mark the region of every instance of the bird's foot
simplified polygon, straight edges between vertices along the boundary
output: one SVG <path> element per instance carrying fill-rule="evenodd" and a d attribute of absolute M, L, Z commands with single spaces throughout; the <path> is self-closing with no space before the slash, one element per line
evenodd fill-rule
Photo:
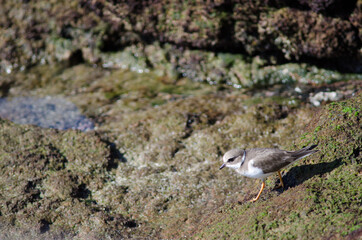
<path fill-rule="evenodd" d="M 283 188 L 284 190 L 284 184 L 282 183 L 278 183 L 280 184 L 273 189 L 278 189 Z"/>

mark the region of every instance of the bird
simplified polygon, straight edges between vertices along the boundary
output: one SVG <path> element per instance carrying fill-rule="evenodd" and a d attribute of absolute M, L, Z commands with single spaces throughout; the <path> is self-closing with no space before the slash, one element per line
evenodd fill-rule
<path fill-rule="evenodd" d="M 251 178 L 256 178 L 262 180 L 262 184 L 259 192 L 256 197 L 249 201 L 254 202 L 258 200 L 265 186 L 265 179 L 269 176 L 276 172 L 279 176 L 280 182 L 279 186 L 277 188 L 284 187 L 284 183 L 280 171 L 281 169 L 293 163 L 297 160 L 308 156 L 319 151 L 320 150 L 312 150 L 318 145 L 311 145 L 295 151 L 289 151 L 283 150 L 276 148 L 262 148 L 240 149 L 233 149 L 226 152 L 223 157 L 223 163 L 219 169 L 221 170 L 225 167 L 235 169 L 238 174 Z"/>

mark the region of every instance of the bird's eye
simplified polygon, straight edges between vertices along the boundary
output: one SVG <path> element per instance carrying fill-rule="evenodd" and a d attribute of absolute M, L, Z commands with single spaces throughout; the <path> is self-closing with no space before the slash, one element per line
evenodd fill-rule
<path fill-rule="evenodd" d="M 235 158 L 230 158 L 230 160 L 229 158 L 227 162 L 231 162 L 235 160 Z"/>

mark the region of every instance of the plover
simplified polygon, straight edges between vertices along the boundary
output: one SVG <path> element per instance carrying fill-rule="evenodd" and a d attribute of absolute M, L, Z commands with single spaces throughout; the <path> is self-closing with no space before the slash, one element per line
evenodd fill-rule
<path fill-rule="evenodd" d="M 275 148 L 255 148 L 243 150 L 244 149 L 234 149 L 230 150 L 224 154 L 223 159 L 223 163 L 220 168 L 221 171 L 224 167 L 228 167 L 236 170 L 237 173 L 244 176 L 252 178 L 258 178 L 262 180 L 261 188 L 257 196 L 250 201 L 253 202 L 258 200 L 265 186 L 265 178 L 269 176 L 275 172 L 277 172 L 280 179 L 280 184 L 278 187 L 285 187 L 280 173 L 280 169 L 285 167 L 289 165 L 299 159 L 303 158 L 312 154 L 319 150 L 312 150 L 318 145 L 311 145 L 313 146 L 306 147 L 296 151 L 288 151 Z"/>

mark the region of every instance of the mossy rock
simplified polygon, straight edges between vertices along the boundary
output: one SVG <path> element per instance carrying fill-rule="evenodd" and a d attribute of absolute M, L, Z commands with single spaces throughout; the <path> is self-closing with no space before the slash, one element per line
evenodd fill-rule
<path fill-rule="evenodd" d="M 125 59 L 126 63 L 134 63 L 133 58 L 126 53 L 122 54 L 123 49 L 135 44 L 145 46 L 156 41 L 184 49 L 190 48 L 214 52 L 243 53 L 248 57 L 259 55 L 264 57 L 272 62 L 290 60 L 312 60 L 324 65 L 326 61 L 333 67 L 338 67 L 358 73 L 361 59 L 360 3 L 346 3 L 340 8 L 341 1 L 299 1 L 292 3 L 285 1 L 270 2 L 261 0 L 255 1 L 215 1 L 210 4 L 194 1 L 165 0 L 140 2 L 128 1 L 91 1 L 87 0 L 51 1 L 40 0 L 36 2 L 28 1 L 9 1 L 1 2 L 0 33 L 1 38 L 0 71 L 9 73 L 15 70 L 24 69 L 38 64 L 66 61 L 71 65 L 76 64 L 85 60 L 93 64 L 109 64 L 102 61 L 103 53 L 111 53 L 114 61 L 117 55 Z M 142 60 L 135 63 L 135 68 L 143 67 Z M 170 62 L 178 56 L 168 55 Z"/>
<path fill-rule="evenodd" d="M 43 129 L 33 126 L 19 125 L 0 119 L 0 203 L 1 239 L 14 239 L 19 233 L 23 233 L 32 238 L 68 236 L 85 234 L 91 231 L 99 235 L 109 234 L 116 234 L 115 229 L 128 228 L 124 225 L 128 222 L 127 218 L 119 214 L 110 214 L 102 212 L 92 197 L 92 193 L 103 186 L 108 179 L 107 172 L 111 159 L 110 147 L 93 133 L 82 133 L 78 131 L 60 131 L 49 129 Z M 104 226 L 113 221 L 114 230 Z M 126 236 L 126 230 L 121 235 Z"/>
<path fill-rule="evenodd" d="M 220 239 L 224 238 L 233 239 L 322 239 L 326 238 L 333 239 L 340 239 L 344 237 L 357 240 L 361 233 L 361 225 L 362 221 L 360 203 L 362 189 L 361 184 L 361 139 L 360 118 L 361 94 L 342 102 L 337 102 L 327 105 L 315 115 L 302 137 L 296 142 L 297 148 L 311 144 L 318 144 L 319 152 L 305 159 L 297 166 L 289 167 L 284 177 L 287 188 L 281 193 L 276 196 L 267 194 L 266 198 L 255 203 L 227 204 L 205 218 L 203 223 L 199 227 L 194 236 L 198 239 Z"/>
<path fill-rule="evenodd" d="M 337 238 L 348 234 L 359 225 L 359 219 L 353 217 L 357 209 L 346 197 L 353 197 L 357 192 L 356 175 L 340 175 L 345 170 L 355 173 L 357 144 L 352 144 L 357 138 L 352 134 L 359 122 L 359 113 L 357 97 L 340 104 L 329 105 L 316 115 L 314 109 L 301 102 L 281 97 L 253 97 L 230 87 L 220 88 L 188 80 L 184 78 L 177 80 L 161 77 L 153 73 L 143 74 L 121 70 L 102 70 L 81 64 L 70 68 L 54 68 L 50 70 L 45 66 L 18 74 L 19 79 L 28 79 L 24 85 L 18 84 L 10 89 L 11 96 L 26 94 L 35 96 L 51 94 L 61 95 L 79 104 L 85 113 L 100 119 L 96 133 L 83 133 L 76 131 L 60 131 L 14 124 L 0 119 L 0 168 L 2 177 L 0 181 L 0 221 L 5 225 L 3 232 L 12 231 L 13 237 L 27 229 L 34 229 L 34 235 L 41 233 L 45 236 L 62 233 L 77 237 L 112 238 L 179 238 L 183 236 L 206 238 L 226 238 L 229 233 L 235 238 L 249 237 L 255 239 L 280 232 L 280 238 L 296 237 L 304 225 L 311 229 L 308 236 L 314 237 L 324 227 Z M 255 195 L 260 183 L 252 179 L 243 178 L 230 171 L 219 171 L 220 159 L 224 152 L 235 147 L 281 147 L 291 150 L 310 144 L 319 142 L 320 152 L 286 171 L 284 178 L 288 188 L 283 192 L 270 190 L 276 178 L 270 178 L 259 202 L 253 205 L 245 202 Z M 336 138 L 349 139 L 349 154 L 340 154 L 338 159 L 325 160 L 327 136 L 333 133 Z M 318 185 L 337 188 L 340 182 L 348 191 L 347 195 L 338 195 L 337 202 L 345 205 L 340 208 L 331 205 L 330 195 L 325 195 Z M 334 232 L 327 223 L 332 216 L 343 217 L 352 229 L 335 222 L 341 232 Z M 325 207 L 324 202 L 330 206 L 324 213 L 332 210 L 334 215 L 327 215 L 322 219 L 316 206 Z M 324 123 L 331 112 L 337 118 L 329 118 L 334 127 Z M 224 61 L 229 64 L 235 59 L 225 53 Z M 354 181 L 350 188 L 342 184 L 345 180 Z M 315 118 L 306 130 L 305 125 L 315 115 L 321 118 Z M 350 211 L 346 218 L 337 211 Z M 344 138 L 344 129 L 352 135 Z M 338 181 L 326 177 L 333 175 Z M 332 190 L 325 194 L 336 194 Z M 316 223 L 320 218 L 324 224 Z M 315 216 L 316 221 L 308 217 Z"/>

